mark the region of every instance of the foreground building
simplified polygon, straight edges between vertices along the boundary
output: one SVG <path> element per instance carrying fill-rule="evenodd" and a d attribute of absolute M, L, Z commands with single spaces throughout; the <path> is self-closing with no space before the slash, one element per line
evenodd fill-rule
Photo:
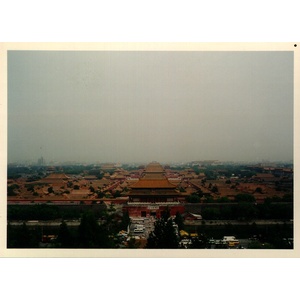
<path fill-rule="evenodd" d="M 157 162 L 152 162 L 147 166 L 138 182 L 130 186 L 129 200 L 123 209 L 128 212 L 130 217 L 155 217 L 160 218 L 163 212 L 169 209 L 171 216 L 175 216 L 177 212 L 182 213 L 184 212 L 184 206 L 181 201 L 185 199 L 178 190 L 176 185 L 172 184 L 166 177 L 164 168 Z"/>

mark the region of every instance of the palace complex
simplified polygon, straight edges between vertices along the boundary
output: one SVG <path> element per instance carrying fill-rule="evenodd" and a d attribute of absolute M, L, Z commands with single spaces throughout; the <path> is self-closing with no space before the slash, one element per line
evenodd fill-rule
<path fill-rule="evenodd" d="M 165 175 L 165 171 L 161 165 L 156 162 L 151 162 L 145 169 L 140 179 L 134 184 L 130 186 L 129 199 L 126 205 L 124 205 L 123 209 L 128 212 L 130 216 L 139 217 L 150 217 L 148 216 L 160 217 L 162 212 L 169 208 L 171 215 L 176 215 L 177 212 L 182 213 L 184 212 L 184 206 L 180 203 L 184 198 L 178 190 L 176 185 L 170 182 Z"/>

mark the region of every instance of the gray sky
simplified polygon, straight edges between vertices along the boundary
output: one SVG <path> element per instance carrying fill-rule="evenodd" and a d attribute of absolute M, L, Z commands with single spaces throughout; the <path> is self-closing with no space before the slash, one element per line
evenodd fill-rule
<path fill-rule="evenodd" d="M 293 159 L 293 52 L 160 52 L 64 51 L 8 51 L 8 162 L 29 160 L 36 161 L 41 155 L 48 161 L 115 162 L 149 162 L 155 160 L 161 162 L 176 162 L 211 159 L 226 161 L 285 161 Z"/>

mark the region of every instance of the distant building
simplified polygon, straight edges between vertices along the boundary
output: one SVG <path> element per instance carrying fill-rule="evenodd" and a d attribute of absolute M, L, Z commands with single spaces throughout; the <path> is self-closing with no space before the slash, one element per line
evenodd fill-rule
<path fill-rule="evenodd" d="M 107 164 L 102 164 L 101 167 L 102 170 L 105 171 L 109 171 L 114 170 L 116 169 L 116 165 L 112 163 L 105 163 Z"/>
<path fill-rule="evenodd" d="M 70 177 L 66 175 L 63 173 L 50 173 L 48 176 L 40 180 L 41 183 L 54 184 L 62 184 L 70 180 Z"/>
<path fill-rule="evenodd" d="M 190 212 L 186 212 L 188 213 L 184 213 L 183 216 L 184 220 L 193 221 L 197 221 L 202 220 L 202 216 L 199 214 L 192 213 Z"/>
<path fill-rule="evenodd" d="M 45 161 L 43 157 L 40 157 L 37 162 L 37 165 L 40 166 L 44 166 L 45 165 Z"/>

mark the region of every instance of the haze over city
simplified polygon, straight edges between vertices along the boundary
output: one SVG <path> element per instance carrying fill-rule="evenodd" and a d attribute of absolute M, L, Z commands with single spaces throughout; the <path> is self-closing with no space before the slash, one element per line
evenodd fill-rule
<path fill-rule="evenodd" d="M 293 52 L 277 51 L 259 52 L 206 52 L 144 51 L 8 51 L 8 162 L 27 161 L 35 161 L 42 156 L 48 161 L 117 162 L 125 163 L 158 161 L 163 162 L 176 162 L 215 159 L 223 161 L 289 161 L 293 159 Z"/>

